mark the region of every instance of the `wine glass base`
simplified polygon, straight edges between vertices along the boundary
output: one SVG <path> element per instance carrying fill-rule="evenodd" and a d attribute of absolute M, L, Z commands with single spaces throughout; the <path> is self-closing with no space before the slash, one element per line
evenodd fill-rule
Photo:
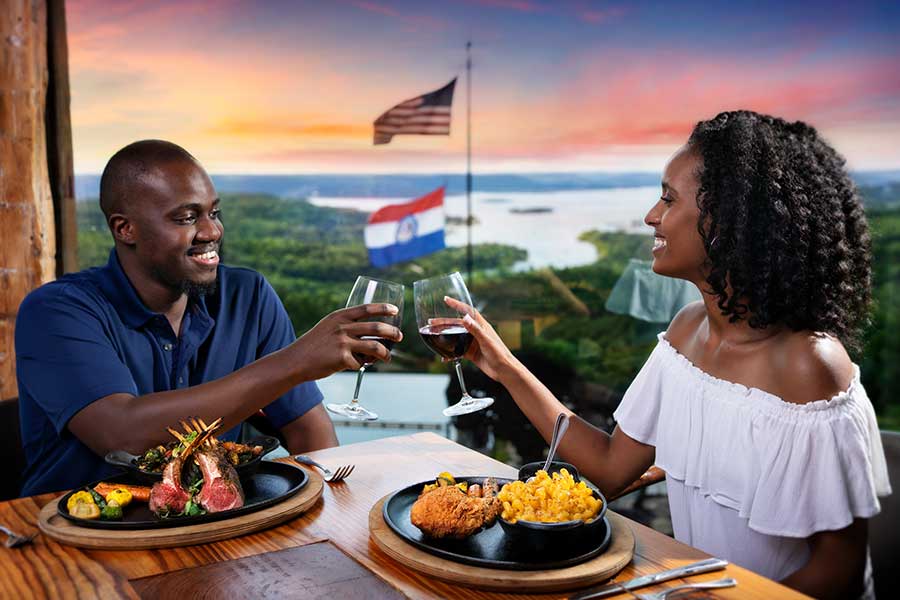
<path fill-rule="evenodd" d="M 365 421 L 372 421 L 378 419 L 378 415 L 375 413 L 357 404 L 337 404 L 331 403 L 326 405 L 327 410 L 333 413 L 352 420 Z"/>
<path fill-rule="evenodd" d="M 472 413 L 486 408 L 492 405 L 494 400 L 488 397 L 480 398 L 469 397 L 461 400 L 456 404 L 447 408 L 442 411 L 445 416 L 457 416 Z"/>

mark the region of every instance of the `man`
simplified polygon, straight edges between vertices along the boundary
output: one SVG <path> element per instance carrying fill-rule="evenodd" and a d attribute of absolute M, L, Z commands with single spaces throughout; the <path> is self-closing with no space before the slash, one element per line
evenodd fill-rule
<path fill-rule="evenodd" d="M 396 306 L 372 304 L 332 312 L 296 341 L 287 313 L 268 282 L 255 271 L 218 264 L 224 228 L 219 218 L 219 201 L 209 176 L 192 156 L 174 143 L 148 139 L 127 146 L 112 156 L 101 178 L 100 203 L 116 244 L 106 266 L 64 276 L 32 292 L 20 306 L 16 327 L 16 346 L 22 438 L 27 459 L 23 495 L 29 495 L 79 486 L 112 473 L 101 457 L 119 447 L 137 454 L 170 438 L 165 429 L 192 415 L 208 421 L 223 417 L 222 439 L 236 439 L 242 421 L 261 410 L 283 434 L 290 452 L 299 452 L 338 444 L 315 380 L 340 370 L 360 368 L 354 354 L 389 360 L 389 352 L 377 341 L 359 339 L 364 335 L 400 340 L 400 330 L 383 323 L 357 321 L 362 318 L 395 313 Z"/>

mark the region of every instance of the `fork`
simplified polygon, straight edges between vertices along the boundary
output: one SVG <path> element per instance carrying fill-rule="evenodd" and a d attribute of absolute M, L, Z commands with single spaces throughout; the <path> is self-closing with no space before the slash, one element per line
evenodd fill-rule
<path fill-rule="evenodd" d="M 337 483 L 348 477 L 354 469 L 356 465 L 347 465 L 338 467 L 335 472 L 334 472 L 305 455 L 294 455 L 293 459 L 299 463 L 314 466 L 322 470 L 326 481 L 330 483 Z"/>
<path fill-rule="evenodd" d="M 36 537 L 37 533 L 32 534 L 28 536 L 20 536 L 4 526 L 0 524 L 0 530 L 8 536 L 5 545 L 8 548 L 14 548 L 29 543 Z"/>
<path fill-rule="evenodd" d="M 674 587 L 655 593 L 635 594 L 641 600 L 666 600 L 670 595 L 689 590 L 722 588 L 736 586 L 738 582 L 732 578 L 724 578 L 719 580 L 704 582 L 690 583 Z"/>

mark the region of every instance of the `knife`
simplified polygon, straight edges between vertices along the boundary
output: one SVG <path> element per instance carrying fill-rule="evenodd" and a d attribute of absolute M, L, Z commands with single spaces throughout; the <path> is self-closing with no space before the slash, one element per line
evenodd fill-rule
<path fill-rule="evenodd" d="M 570 596 L 567 600 L 585 600 L 605 597 L 618 594 L 625 593 L 631 590 L 659 583 L 673 579 L 724 569 L 729 563 L 725 559 L 711 558 L 654 574 L 638 577 L 625 582 L 608 584 L 580 592 Z"/>

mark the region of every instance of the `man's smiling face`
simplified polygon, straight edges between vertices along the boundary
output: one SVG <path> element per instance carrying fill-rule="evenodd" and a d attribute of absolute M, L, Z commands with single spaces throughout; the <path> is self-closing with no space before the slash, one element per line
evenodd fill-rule
<path fill-rule="evenodd" d="M 215 287 L 223 229 L 219 216 L 219 200 L 209 176 L 197 163 L 187 160 L 176 160 L 159 165 L 143 176 L 141 184 L 134 187 L 139 196 L 130 200 L 128 212 L 134 224 L 134 249 L 144 273 L 173 291 L 177 289 L 187 293 L 205 293 Z"/>

